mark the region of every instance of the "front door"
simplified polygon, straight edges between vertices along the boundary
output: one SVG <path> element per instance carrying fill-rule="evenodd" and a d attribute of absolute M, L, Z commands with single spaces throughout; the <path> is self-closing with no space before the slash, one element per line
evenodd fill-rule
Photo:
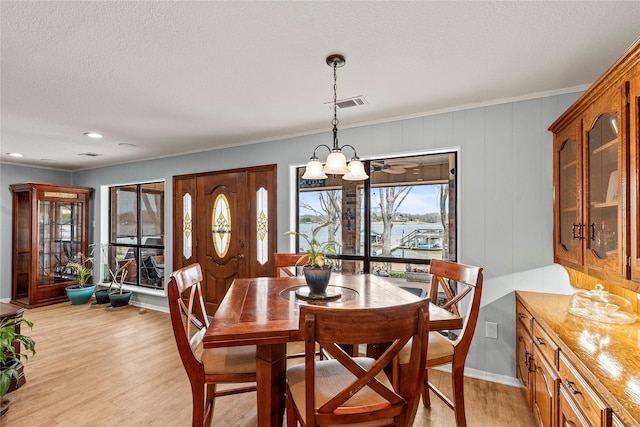
<path fill-rule="evenodd" d="M 213 314 L 235 278 L 273 276 L 273 254 L 276 249 L 276 165 L 260 167 L 213 172 L 174 177 L 174 268 L 180 268 L 195 262 L 200 263 L 203 273 L 203 292 L 208 314 Z"/>

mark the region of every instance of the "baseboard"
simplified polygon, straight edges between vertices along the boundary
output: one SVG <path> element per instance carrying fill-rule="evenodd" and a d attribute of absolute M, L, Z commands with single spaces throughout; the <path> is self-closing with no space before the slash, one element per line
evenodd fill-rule
<path fill-rule="evenodd" d="M 135 301 L 131 300 L 130 305 L 132 305 L 142 309 L 147 309 L 161 312 L 165 313 L 169 313 L 169 308 L 167 307 L 162 307 L 157 305 L 151 304 L 142 303 L 138 301 Z"/>
<path fill-rule="evenodd" d="M 465 376 L 468 377 L 482 380 L 501 384 L 518 388 L 522 388 L 523 386 L 521 381 L 517 378 L 484 371 L 479 370 L 470 368 L 465 368 Z M 451 373 L 451 365 L 447 365 L 433 369 Z"/>

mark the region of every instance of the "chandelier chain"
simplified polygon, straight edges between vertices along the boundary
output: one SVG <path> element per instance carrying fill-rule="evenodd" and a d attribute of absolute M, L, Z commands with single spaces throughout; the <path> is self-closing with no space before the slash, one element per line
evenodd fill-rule
<path fill-rule="evenodd" d="M 333 88 L 334 90 L 333 109 L 334 117 L 332 121 L 333 126 L 336 128 L 339 122 L 337 118 L 337 64 L 338 66 L 337 61 L 333 61 L 334 79 L 334 84 Z"/>

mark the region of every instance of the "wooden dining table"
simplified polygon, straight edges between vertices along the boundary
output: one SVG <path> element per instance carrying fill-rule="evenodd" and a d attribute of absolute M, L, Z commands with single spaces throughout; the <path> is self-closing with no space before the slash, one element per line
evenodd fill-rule
<path fill-rule="evenodd" d="M 370 308 L 387 307 L 416 301 L 419 297 L 399 287 L 392 279 L 373 275 L 343 275 L 333 274 L 326 292 L 334 298 L 327 301 L 307 299 L 305 293 L 306 285 L 303 277 L 272 277 L 235 279 L 224 297 L 212 319 L 203 339 L 204 348 L 246 345 L 256 345 L 257 426 L 282 426 L 285 402 L 286 343 L 299 341 L 299 308 L 301 304 L 319 304 L 333 307 L 356 308 Z M 455 330 L 462 328 L 462 318 L 430 303 L 430 330 Z"/>

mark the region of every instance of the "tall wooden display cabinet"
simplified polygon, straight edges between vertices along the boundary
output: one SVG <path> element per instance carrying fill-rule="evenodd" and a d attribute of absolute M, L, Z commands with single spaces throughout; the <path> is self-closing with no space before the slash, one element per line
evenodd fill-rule
<path fill-rule="evenodd" d="M 75 187 L 32 182 L 10 185 L 12 196 L 12 303 L 27 308 L 47 305 L 67 300 L 65 287 L 78 283 L 77 277 L 66 270 L 65 266 L 70 259 L 80 253 L 88 256 L 88 231 L 89 203 L 93 188 Z"/>

